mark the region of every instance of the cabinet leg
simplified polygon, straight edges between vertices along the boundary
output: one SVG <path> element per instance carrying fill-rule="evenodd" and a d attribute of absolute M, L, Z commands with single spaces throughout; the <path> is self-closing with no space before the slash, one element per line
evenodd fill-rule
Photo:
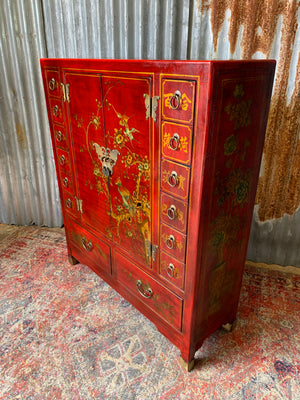
<path fill-rule="evenodd" d="M 195 364 L 195 360 L 194 358 L 188 362 L 184 361 L 182 357 L 180 357 L 180 363 L 183 368 L 188 372 L 189 372 L 193 369 Z"/>
<path fill-rule="evenodd" d="M 222 325 L 222 328 L 228 332 L 232 332 L 235 329 L 237 322 L 236 320 L 233 321 Z"/>
<path fill-rule="evenodd" d="M 79 263 L 77 259 L 76 259 L 71 255 L 69 253 L 68 258 L 69 262 L 71 265 L 75 265 Z"/>

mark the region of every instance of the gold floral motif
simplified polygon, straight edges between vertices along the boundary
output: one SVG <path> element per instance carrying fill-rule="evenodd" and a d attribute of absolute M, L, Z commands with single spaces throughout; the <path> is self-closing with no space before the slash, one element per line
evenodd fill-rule
<path fill-rule="evenodd" d="M 244 97 L 244 92 L 243 85 L 236 85 L 234 93 L 234 97 L 239 101 L 234 104 L 230 103 L 225 107 L 225 111 L 229 116 L 229 121 L 235 121 L 234 130 L 236 130 L 242 127 L 248 127 L 251 123 L 251 118 L 249 114 L 252 103 L 252 99 L 244 100 L 241 99 Z"/>
<path fill-rule="evenodd" d="M 226 140 L 224 146 L 224 154 L 227 156 L 229 156 L 233 154 L 237 148 L 237 139 L 235 135 L 230 135 Z"/>

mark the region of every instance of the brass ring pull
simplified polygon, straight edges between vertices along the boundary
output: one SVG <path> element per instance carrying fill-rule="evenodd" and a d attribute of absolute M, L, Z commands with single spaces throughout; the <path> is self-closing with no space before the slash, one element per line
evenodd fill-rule
<path fill-rule="evenodd" d="M 173 264 L 171 263 L 170 263 L 167 268 L 167 273 L 170 278 L 174 278 L 175 274 L 175 268 Z"/>
<path fill-rule="evenodd" d="M 170 249 L 174 249 L 176 246 L 176 241 L 174 236 L 173 235 L 169 235 L 167 239 L 166 240 L 166 246 Z"/>
<path fill-rule="evenodd" d="M 64 155 L 61 155 L 59 159 L 60 165 L 63 165 L 61 166 L 65 165 L 65 162 L 66 160 Z"/>
<path fill-rule="evenodd" d="M 151 288 L 149 288 L 145 289 L 141 280 L 138 280 L 136 283 L 137 288 L 139 292 L 144 298 L 148 298 L 148 299 L 152 297 L 153 296 L 153 292 Z"/>
<path fill-rule="evenodd" d="M 86 251 L 91 251 L 93 249 L 93 245 L 91 241 L 87 242 L 86 243 L 86 239 L 84 237 L 81 239 L 82 245 Z"/>
<path fill-rule="evenodd" d="M 59 142 L 63 141 L 62 140 L 62 135 L 61 131 L 57 131 L 56 136 L 56 140 Z"/>
<path fill-rule="evenodd" d="M 68 187 L 68 179 L 69 178 L 65 177 L 62 182 L 64 187 Z"/>
<path fill-rule="evenodd" d="M 169 142 L 169 146 L 168 146 L 170 149 L 175 151 L 176 150 L 179 148 L 180 140 L 180 135 L 179 137 L 178 133 L 174 133 L 172 138 L 170 138 Z"/>
<path fill-rule="evenodd" d="M 53 108 L 53 115 L 56 117 L 58 117 L 59 113 L 59 109 L 58 105 L 55 105 Z"/>
<path fill-rule="evenodd" d="M 55 90 L 57 85 L 56 86 L 56 82 L 54 78 L 52 78 L 49 82 L 49 88 L 52 92 L 53 91 Z"/>
<path fill-rule="evenodd" d="M 67 208 L 72 209 L 73 208 L 72 205 L 72 201 L 69 197 L 66 202 L 66 204 Z"/>
<path fill-rule="evenodd" d="M 177 89 L 170 99 L 170 106 L 173 110 L 177 110 L 179 107 L 181 103 L 181 92 L 178 90 Z"/>
<path fill-rule="evenodd" d="M 172 171 L 170 175 L 168 177 L 168 184 L 172 187 L 176 187 L 178 184 L 178 177 L 176 171 Z"/>
<path fill-rule="evenodd" d="M 176 207 L 173 205 L 171 205 L 167 210 L 167 214 L 169 219 L 171 220 L 175 220 L 177 216 L 177 214 Z"/>

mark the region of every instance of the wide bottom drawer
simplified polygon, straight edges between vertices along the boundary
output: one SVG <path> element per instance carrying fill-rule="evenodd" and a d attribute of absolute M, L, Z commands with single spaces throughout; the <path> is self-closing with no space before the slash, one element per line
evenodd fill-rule
<path fill-rule="evenodd" d="M 83 261 L 85 257 L 91 260 L 94 265 L 110 273 L 111 271 L 111 264 L 110 247 L 95 236 L 79 225 L 74 221 L 68 218 L 67 223 L 67 232 L 70 242 L 74 245 L 80 250 L 83 259 Z"/>
<path fill-rule="evenodd" d="M 128 290 L 145 304 L 145 307 L 149 308 L 178 330 L 181 330 L 183 304 L 183 300 L 154 280 L 147 274 L 141 270 L 127 259 L 120 254 L 116 253 L 115 258 L 115 267 L 116 279 Z"/>

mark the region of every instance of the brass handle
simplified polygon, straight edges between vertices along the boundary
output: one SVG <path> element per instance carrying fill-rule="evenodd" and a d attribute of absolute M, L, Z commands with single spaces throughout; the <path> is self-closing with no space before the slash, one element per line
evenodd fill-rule
<path fill-rule="evenodd" d="M 65 165 L 66 160 L 64 155 L 61 155 L 59 159 L 60 166 L 61 164 L 62 166 Z"/>
<path fill-rule="evenodd" d="M 86 243 L 86 239 L 84 237 L 81 239 L 82 245 L 86 251 L 91 251 L 93 249 L 93 245 L 91 241 L 87 242 Z"/>
<path fill-rule="evenodd" d="M 172 171 L 168 178 L 168 184 L 172 187 L 176 187 L 178 184 L 178 177 L 176 171 Z"/>
<path fill-rule="evenodd" d="M 177 214 L 176 207 L 173 205 L 171 205 L 167 210 L 167 214 L 169 219 L 171 220 L 175 220 L 177 216 Z"/>
<path fill-rule="evenodd" d="M 54 78 L 52 78 L 49 82 L 49 88 L 51 91 L 55 90 L 57 85 L 56 86 L 56 82 Z"/>
<path fill-rule="evenodd" d="M 62 182 L 64 187 L 68 187 L 68 179 L 69 178 L 65 177 Z"/>
<path fill-rule="evenodd" d="M 181 103 L 181 92 L 178 90 L 177 89 L 170 99 L 170 106 L 173 110 L 177 110 L 179 107 Z"/>
<path fill-rule="evenodd" d="M 57 141 L 60 142 L 62 141 L 62 135 L 61 131 L 57 131 L 56 136 Z"/>
<path fill-rule="evenodd" d="M 59 109 L 58 105 L 56 105 L 53 107 L 53 111 L 52 111 L 54 116 L 57 117 L 58 117 L 59 113 Z"/>
<path fill-rule="evenodd" d="M 172 138 L 170 138 L 169 143 L 169 147 L 170 149 L 175 151 L 176 150 L 179 148 L 180 140 L 180 136 L 176 133 L 174 133 Z"/>
<path fill-rule="evenodd" d="M 175 268 L 173 264 L 171 263 L 170 263 L 167 268 L 167 273 L 170 278 L 174 278 L 175 274 Z"/>
<path fill-rule="evenodd" d="M 138 280 L 136 283 L 137 288 L 140 294 L 145 298 L 151 298 L 153 296 L 153 292 L 151 288 L 149 288 L 145 289 L 141 280 Z"/>
<path fill-rule="evenodd" d="M 166 240 L 166 246 L 170 249 L 174 249 L 176 246 L 176 241 L 174 236 L 173 235 L 169 235 L 167 239 Z"/>
<path fill-rule="evenodd" d="M 67 208 L 72 209 L 73 208 L 72 205 L 72 201 L 69 197 L 66 202 L 66 204 Z"/>

